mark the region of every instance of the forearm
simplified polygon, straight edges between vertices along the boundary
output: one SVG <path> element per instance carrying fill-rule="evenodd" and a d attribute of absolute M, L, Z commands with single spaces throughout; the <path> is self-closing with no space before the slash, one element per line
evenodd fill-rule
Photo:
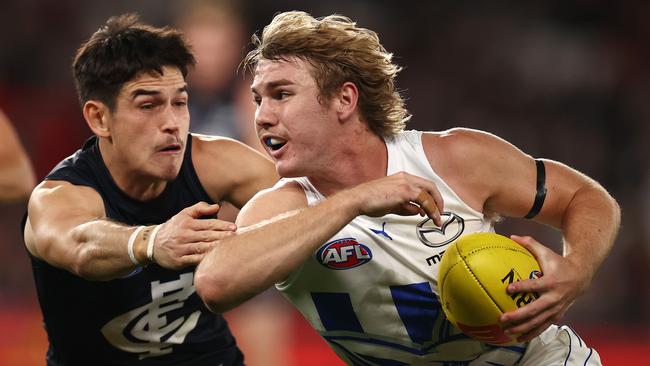
<path fill-rule="evenodd" d="M 609 252 L 615 240 L 620 225 L 620 209 L 615 200 L 601 187 L 595 184 L 586 186 L 576 192 L 567 209 L 562 221 L 562 229 L 564 240 L 564 256 L 585 272 L 588 276 L 587 285 Z"/>
<path fill-rule="evenodd" d="M 198 267 L 195 279 L 196 290 L 213 312 L 227 311 L 286 278 L 314 253 L 314 251 L 359 214 L 355 205 L 343 192 L 315 206 L 287 213 L 268 221 L 246 228 L 234 236 L 223 241 L 210 252 Z"/>
<path fill-rule="evenodd" d="M 108 220 L 102 219 L 92 221 L 79 225 L 70 231 L 70 239 L 73 244 L 74 254 L 69 263 L 70 271 L 83 278 L 90 280 L 109 280 L 123 277 L 134 271 L 139 266 L 130 257 L 128 251 L 128 243 L 131 236 L 135 231 L 136 227 L 125 226 Z M 132 252 L 136 261 L 145 266 L 148 262 L 146 252 L 147 236 L 151 231 L 153 227 L 148 227 L 139 232 L 133 241 Z"/>

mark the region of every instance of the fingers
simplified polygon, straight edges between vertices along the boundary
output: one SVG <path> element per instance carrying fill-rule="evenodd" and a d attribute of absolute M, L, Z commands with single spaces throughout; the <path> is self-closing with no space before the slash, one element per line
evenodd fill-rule
<path fill-rule="evenodd" d="M 208 216 L 215 215 L 219 211 L 220 207 L 218 204 L 209 204 L 205 202 L 200 202 L 183 210 L 187 214 L 196 219 L 200 218 L 204 216 Z"/>
<path fill-rule="evenodd" d="M 237 227 L 234 223 L 217 219 L 194 219 L 190 225 L 191 229 L 199 231 L 204 230 L 231 231 L 236 231 Z"/>
<path fill-rule="evenodd" d="M 528 319 L 535 316 L 545 311 L 546 309 L 551 307 L 547 300 L 541 298 L 531 302 L 523 307 L 517 309 L 512 311 L 509 311 L 501 315 L 500 322 L 510 325 L 517 324 L 522 324 Z"/>
<path fill-rule="evenodd" d="M 527 342 L 539 335 L 551 325 L 554 323 L 550 321 L 546 321 L 548 322 L 544 322 L 541 326 L 536 327 L 529 331 L 525 333 L 520 335 L 517 339 L 518 342 Z"/>
<path fill-rule="evenodd" d="M 506 333 L 510 335 L 517 334 L 521 335 L 516 339 L 519 341 L 526 341 L 531 339 L 538 335 L 550 325 L 561 318 L 561 311 L 558 307 L 561 305 L 557 305 L 546 309 L 537 314 L 528 316 L 528 317 L 521 319 L 511 319 L 507 322 L 503 322 L 503 328 Z"/>
<path fill-rule="evenodd" d="M 206 253 L 203 253 L 199 254 L 195 254 L 184 256 L 182 259 L 183 265 L 186 266 L 198 265 L 201 261 L 202 260 Z"/>
<path fill-rule="evenodd" d="M 415 200 L 419 205 L 422 210 L 433 220 L 436 225 L 440 226 L 442 225 L 439 208 L 433 196 L 423 189 L 422 189 L 418 195 Z"/>
<path fill-rule="evenodd" d="M 542 293 L 550 290 L 548 278 L 540 277 L 538 278 L 530 279 L 526 279 L 514 282 L 508 285 L 507 290 L 508 294 L 521 293 Z"/>
<path fill-rule="evenodd" d="M 532 253 L 535 258 L 539 261 L 545 253 L 548 248 L 529 236 L 510 235 L 510 238 L 525 248 Z"/>
<path fill-rule="evenodd" d="M 185 246 L 185 251 L 184 256 L 191 256 L 197 254 L 205 254 L 218 244 L 218 241 L 212 241 L 210 242 L 200 242 L 190 243 Z"/>

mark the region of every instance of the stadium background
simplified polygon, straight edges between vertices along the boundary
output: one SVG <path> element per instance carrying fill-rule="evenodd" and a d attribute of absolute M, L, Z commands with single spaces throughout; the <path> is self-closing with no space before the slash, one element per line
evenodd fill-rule
<path fill-rule="evenodd" d="M 641 1 L 563 1 L 557 0 L 517 2 L 435 1 L 332 1 L 316 2 L 277 0 L 238 2 L 247 36 L 265 26 L 276 11 L 300 9 L 318 16 L 341 13 L 378 32 L 386 48 L 395 53 L 397 62 L 405 67 L 398 80 L 414 116 L 410 128 L 437 130 L 460 126 L 482 129 L 503 137 L 534 156 L 560 160 L 599 180 L 618 200 L 623 208 L 623 224 L 616 246 L 599 271 L 590 290 L 573 305 L 566 318 L 600 354 L 606 365 L 650 365 L 650 284 L 647 273 L 650 266 L 650 102 L 650 3 Z M 33 161 L 40 180 L 54 164 L 77 149 L 90 132 L 83 121 L 76 98 L 69 67 L 75 48 L 112 15 L 137 11 L 145 21 L 158 25 L 175 24 L 186 2 L 151 0 L 130 1 L 4 0 L 0 9 L 0 106 L 12 120 Z M 42 365 L 46 342 L 35 297 L 29 263 L 21 242 L 18 227 L 23 205 L 0 205 L 0 365 Z M 265 321 L 229 313 L 236 334 L 245 327 L 249 335 L 273 335 L 280 365 L 339 365 L 315 333 L 275 294 L 266 294 L 255 302 L 285 308 L 282 324 L 270 323 L 263 332 L 254 329 Z M 530 234 L 558 249 L 559 237 L 553 230 L 507 219 L 496 230 L 503 233 Z M 254 352 L 259 339 L 246 341 L 242 330 L 244 351 Z"/>

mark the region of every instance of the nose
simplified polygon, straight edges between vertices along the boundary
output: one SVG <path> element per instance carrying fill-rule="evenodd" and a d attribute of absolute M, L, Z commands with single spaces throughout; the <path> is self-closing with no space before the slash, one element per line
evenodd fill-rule
<path fill-rule="evenodd" d="M 161 128 L 164 132 L 173 134 L 177 134 L 185 120 L 189 120 L 189 116 L 188 114 L 178 110 L 173 106 L 169 105 L 163 112 L 161 116 L 162 122 Z"/>
<path fill-rule="evenodd" d="M 271 103 L 264 97 L 257 106 L 255 114 L 255 123 L 258 129 L 267 129 L 272 126 L 276 125 L 278 122 L 277 114 Z"/>

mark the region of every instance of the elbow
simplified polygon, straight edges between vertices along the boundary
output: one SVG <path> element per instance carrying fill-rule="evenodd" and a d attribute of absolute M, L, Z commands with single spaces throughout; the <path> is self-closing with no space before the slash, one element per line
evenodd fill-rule
<path fill-rule="evenodd" d="M 232 300 L 235 295 L 233 291 L 236 287 L 228 276 L 222 273 L 217 273 L 223 271 L 214 271 L 210 272 L 206 270 L 205 266 L 201 265 L 197 269 L 194 280 L 194 285 L 197 293 L 209 310 L 214 313 L 223 313 L 235 307 L 239 302 Z"/>

